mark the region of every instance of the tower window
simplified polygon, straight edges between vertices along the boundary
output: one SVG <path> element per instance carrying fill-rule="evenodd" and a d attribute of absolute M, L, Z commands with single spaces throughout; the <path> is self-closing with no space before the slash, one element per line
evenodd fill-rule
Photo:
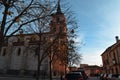
<path fill-rule="evenodd" d="M 5 49 L 4 47 L 2 56 L 5 56 L 6 54 L 6 47 Z"/>
<path fill-rule="evenodd" d="M 61 19 L 57 18 L 57 22 L 60 22 L 60 20 Z"/>
<path fill-rule="evenodd" d="M 20 56 L 21 52 L 21 48 L 19 48 L 18 51 L 18 56 Z"/>

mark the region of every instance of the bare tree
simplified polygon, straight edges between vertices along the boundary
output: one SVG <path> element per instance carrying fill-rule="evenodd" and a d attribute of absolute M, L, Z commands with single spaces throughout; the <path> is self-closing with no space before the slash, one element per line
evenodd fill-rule
<path fill-rule="evenodd" d="M 67 34 L 63 35 L 59 34 L 59 36 L 58 41 L 61 35 L 63 38 L 63 36 L 67 36 L 69 38 L 65 41 L 62 41 L 59 45 L 60 46 L 58 46 L 58 44 L 57 45 L 58 48 L 59 47 L 61 48 L 57 50 L 58 49 L 55 47 L 56 49 L 54 49 L 54 56 L 58 56 L 57 57 L 57 60 L 58 58 L 61 62 L 61 63 L 65 65 L 65 68 L 68 64 L 70 67 L 74 65 L 79 65 L 82 59 L 82 56 L 79 52 L 78 54 L 78 49 L 79 47 L 75 44 L 80 42 L 73 41 L 75 40 L 77 36 L 76 32 L 77 32 L 79 26 L 78 26 L 76 17 L 74 15 L 73 10 L 72 12 L 69 6 L 65 7 L 64 5 L 65 5 L 64 3 L 63 8 L 64 9 L 63 12 L 65 14 L 66 20 L 67 30 Z M 57 52 L 61 52 L 59 53 L 55 53 Z M 53 61 L 54 59 L 54 58 L 53 56 Z M 56 46 L 56 45 L 53 45 L 54 46 Z M 64 54 L 59 54 L 62 53 Z"/>
<path fill-rule="evenodd" d="M 44 21 L 43 20 L 48 23 L 47 20 L 48 18 L 54 10 L 55 5 L 53 4 L 54 2 L 54 0 L 27 0 L 29 1 L 23 0 L 0 0 L 0 8 L 1 12 L 0 15 L 2 15 L 0 20 L 0 53 L 2 48 L 2 47 L 4 44 L 6 40 L 8 40 L 9 37 L 13 35 L 18 34 L 18 32 L 22 29 L 24 31 L 26 31 L 26 29 L 28 34 L 29 33 L 34 33 L 30 31 L 28 32 L 27 28 L 28 29 L 29 28 L 35 29 L 33 31 L 37 32 L 36 34 L 39 36 L 39 41 L 38 45 L 37 52 L 38 56 L 40 56 L 39 54 L 40 52 L 40 50 L 38 50 L 39 49 L 41 48 L 41 32 L 44 31 L 43 29 L 45 29 L 46 27 L 43 28 L 43 23 L 44 25 L 44 26 L 48 26 L 42 22 Z M 40 61 L 40 57 L 37 57 L 39 58 L 38 59 L 38 70 L 37 75 L 38 75 L 36 79 L 39 80 L 39 73 L 40 69 L 39 71 L 40 64 L 46 55 L 43 55 Z M 44 53 L 48 52 L 46 51 L 46 49 Z M 38 27 L 37 29 L 34 27 Z M 49 48 L 49 47 L 50 46 L 46 47 Z M 37 31 L 41 31 L 39 32 Z"/>
<path fill-rule="evenodd" d="M 70 67 L 74 65 L 79 65 L 82 59 L 82 57 L 80 53 L 79 54 L 77 49 L 80 48 L 75 44 L 78 43 L 74 41 L 74 40 L 77 35 L 76 36 L 73 28 L 70 33 L 70 38 L 68 44 L 68 63 Z"/>
<path fill-rule="evenodd" d="M 54 0 L 27 0 L 29 1 L 23 0 L 0 0 L 0 8 L 1 12 L 0 15 L 3 15 L 0 18 L 0 51 L 1 53 L 1 49 L 5 42 L 8 38 L 13 35 L 18 34 L 18 33 L 21 29 L 26 33 L 32 33 L 36 34 L 39 38 L 39 41 L 37 45 L 38 45 L 36 50 L 37 50 L 36 52 L 38 56 L 38 64 L 37 68 L 38 70 L 36 80 L 39 80 L 40 67 L 42 62 L 49 54 L 49 50 L 61 36 L 63 34 L 60 34 L 61 32 L 58 33 L 57 36 L 55 36 L 52 42 L 53 43 L 47 42 L 44 44 L 44 42 L 42 40 L 43 32 L 49 32 L 49 24 L 51 19 L 50 15 L 54 12 L 54 9 L 56 9 L 56 2 L 55 4 Z M 65 14 L 67 19 L 67 23 L 65 24 L 69 25 L 68 29 L 68 33 L 74 28 L 75 29 L 77 27 L 76 22 L 73 18 L 69 12 L 69 9 L 67 9 L 63 11 Z M 43 54 L 39 54 L 41 51 L 43 47 L 43 43 L 44 45 L 45 46 L 46 46 L 43 52 Z M 63 59 L 60 61 L 66 64 L 65 65 L 67 64 L 66 59 L 67 58 Z M 68 53 L 69 55 L 68 48 L 65 48 L 66 53 Z M 63 57 L 60 55 L 54 54 L 60 57 L 58 58 Z M 68 42 L 64 42 L 64 44 L 68 44 Z M 69 14 L 70 15 L 66 15 L 68 12 Z M 56 50 L 55 50 L 53 51 L 58 51 Z M 70 35 L 66 35 L 68 36 Z M 8 37 L 6 37 L 7 35 Z M 66 56 L 68 56 L 67 54 Z"/>
<path fill-rule="evenodd" d="M 0 0 L 0 8 L 1 12 L 0 15 L 1 15 L 0 20 L 0 50 L 1 52 L 1 48 L 4 44 L 4 43 L 6 39 L 7 41 L 6 36 L 10 36 L 15 35 L 13 34 L 18 34 L 18 31 L 21 29 L 26 30 L 27 26 L 28 28 L 29 26 L 30 25 L 34 27 L 34 23 L 32 22 L 35 22 L 39 20 L 44 19 L 45 17 L 50 15 L 53 10 L 53 6 L 54 0 L 49 1 L 47 0 L 27 0 L 29 1 L 23 0 Z M 7 37 L 8 38 L 10 37 Z"/>

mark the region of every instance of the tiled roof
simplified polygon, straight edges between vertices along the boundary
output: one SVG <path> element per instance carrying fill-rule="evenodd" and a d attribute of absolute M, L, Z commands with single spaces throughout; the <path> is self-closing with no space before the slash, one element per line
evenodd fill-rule
<path fill-rule="evenodd" d="M 101 55 L 101 56 L 106 53 L 109 53 L 116 48 L 120 46 L 120 39 L 119 41 L 107 48 Z"/>

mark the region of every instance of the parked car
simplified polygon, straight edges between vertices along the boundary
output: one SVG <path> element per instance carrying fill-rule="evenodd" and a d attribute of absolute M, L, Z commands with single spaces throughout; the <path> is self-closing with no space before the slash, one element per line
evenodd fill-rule
<path fill-rule="evenodd" d="M 108 74 L 107 80 L 111 80 L 113 75 L 114 74 Z"/>
<path fill-rule="evenodd" d="M 100 74 L 100 80 L 104 80 L 103 79 L 104 74 Z"/>
<path fill-rule="evenodd" d="M 100 74 L 100 80 L 120 80 L 120 74 Z"/>
<path fill-rule="evenodd" d="M 119 74 L 109 74 L 107 80 L 120 80 L 119 76 L 120 76 Z"/>
<path fill-rule="evenodd" d="M 71 72 L 65 75 L 65 79 L 63 80 L 84 80 L 82 74 L 79 72 Z"/>
<path fill-rule="evenodd" d="M 120 80 L 120 74 L 119 74 L 117 79 L 115 80 Z"/>
<path fill-rule="evenodd" d="M 82 75 L 84 80 L 87 80 L 88 77 L 83 69 L 80 69 L 76 71 L 71 71 L 74 72 L 80 72 Z"/>
<path fill-rule="evenodd" d="M 107 80 L 108 74 L 104 74 L 103 77 L 103 79 L 101 80 Z"/>

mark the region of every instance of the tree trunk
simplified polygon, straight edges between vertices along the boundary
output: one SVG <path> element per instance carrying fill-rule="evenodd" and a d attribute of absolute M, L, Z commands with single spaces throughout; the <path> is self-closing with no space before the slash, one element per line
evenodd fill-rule
<path fill-rule="evenodd" d="M 3 46 L 4 40 L 4 38 L 2 32 L 0 32 L 0 54 Z"/>
<path fill-rule="evenodd" d="M 51 58 L 49 63 L 50 71 L 49 72 L 50 76 L 50 80 L 52 80 L 52 69 L 51 65 L 52 61 Z M 51 54 L 50 53 L 50 55 L 51 55 Z"/>

